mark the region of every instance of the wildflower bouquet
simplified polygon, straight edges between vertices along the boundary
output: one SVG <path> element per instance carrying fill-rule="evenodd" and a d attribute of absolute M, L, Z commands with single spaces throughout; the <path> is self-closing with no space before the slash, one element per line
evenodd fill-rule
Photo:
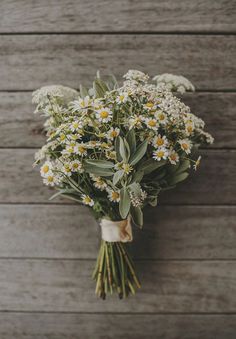
<path fill-rule="evenodd" d="M 182 93 L 188 90 L 194 90 L 193 86 L 186 78 L 167 74 L 155 77 L 150 82 L 148 75 L 136 70 L 130 70 L 124 76 L 125 80 L 120 87 L 114 77 L 108 77 L 105 82 L 97 75 L 90 90 L 80 85 L 79 91 L 63 86 L 47 86 L 33 92 L 33 102 L 37 105 L 36 112 L 42 112 L 46 117 L 47 143 L 36 154 L 36 164 L 44 161 L 40 169 L 44 184 L 56 187 L 57 191 L 52 198 L 63 196 L 90 207 L 96 219 L 100 221 L 102 240 L 93 277 L 96 282 L 96 294 L 103 298 L 109 293 L 117 292 L 120 298 L 133 294 L 140 284 L 135 272 L 134 265 L 124 244 L 133 240 L 131 222 L 139 227 L 143 226 L 143 208 L 147 205 L 156 206 L 160 192 L 172 188 L 187 178 L 192 167 L 196 169 L 201 158 L 196 158 L 196 151 L 201 144 L 213 142 L 212 136 L 204 131 L 204 122 L 189 111 L 189 107 L 172 93 Z"/>

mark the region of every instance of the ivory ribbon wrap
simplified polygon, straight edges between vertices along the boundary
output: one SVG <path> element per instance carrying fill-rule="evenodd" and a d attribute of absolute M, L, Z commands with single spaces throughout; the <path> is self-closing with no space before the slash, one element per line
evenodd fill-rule
<path fill-rule="evenodd" d="M 131 242 L 133 239 L 131 222 L 131 218 L 129 217 L 125 220 L 117 221 L 113 221 L 106 219 L 102 219 L 100 223 L 102 236 L 102 239 L 108 242 Z"/>

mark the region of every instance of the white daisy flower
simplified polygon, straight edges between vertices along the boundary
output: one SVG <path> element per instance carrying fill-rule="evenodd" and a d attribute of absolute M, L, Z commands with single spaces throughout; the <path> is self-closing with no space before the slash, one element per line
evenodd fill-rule
<path fill-rule="evenodd" d="M 158 161 L 162 160 L 166 160 L 169 154 L 168 150 L 167 149 L 163 147 L 164 148 L 160 148 L 153 152 L 153 158 Z"/>
<path fill-rule="evenodd" d="M 150 118 L 146 118 L 145 121 L 147 127 L 153 130 L 157 130 L 158 128 L 158 123 L 156 119 Z"/>
<path fill-rule="evenodd" d="M 82 203 L 84 204 L 92 207 L 94 204 L 94 200 L 90 197 L 87 195 L 84 194 L 80 197 L 82 197 Z"/>
<path fill-rule="evenodd" d="M 168 158 L 170 162 L 172 165 L 176 165 L 179 161 L 179 157 L 178 153 L 174 150 L 170 150 Z"/>
<path fill-rule="evenodd" d="M 71 176 L 72 172 L 72 168 L 71 163 L 64 163 L 62 167 L 62 172 L 68 176 Z"/>
<path fill-rule="evenodd" d="M 135 115 L 136 116 L 132 116 L 129 120 L 128 122 L 129 126 L 129 129 L 131 129 L 135 127 L 139 129 L 140 128 L 142 127 L 142 122 L 145 118 L 143 116 L 139 116 Z"/>
<path fill-rule="evenodd" d="M 120 200 L 120 192 L 118 191 L 113 190 L 109 190 L 108 193 L 108 197 L 110 201 L 118 203 Z"/>
<path fill-rule="evenodd" d="M 115 128 L 114 130 L 113 126 L 107 133 L 106 136 L 108 140 L 111 140 L 115 138 L 119 135 L 120 131 L 120 130 L 119 128 Z"/>
<path fill-rule="evenodd" d="M 105 181 L 105 180 L 100 177 L 96 177 L 92 180 L 94 180 L 94 186 L 97 188 L 102 191 L 106 189 L 107 185 Z"/>
<path fill-rule="evenodd" d="M 157 107 L 156 106 L 152 101 L 149 101 L 143 105 L 144 108 L 148 110 L 153 110 Z"/>
<path fill-rule="evenodd" d="M 185 126 L 185 129 L 186 133 L 188 136 L 192 134 L 194 130 L 194 122 L 192 121 L 188 121 Z"/>
<path fill-rule="evenodd" d="M 179 143 L 181 148 L 186 154 L 190 154 L 191 153 L 191 149 L 192 145 L 191 141 L 187 139 L 182 139 L 177 142 Z"/>
<path fill-rule="evenodd" d="M 166 124 L 168 119 L 167 120 L 167 116 L 164 112 L 160 111 L 157 111 L 155 114 L 157 120 L 162 124 Z"/>
<path fill-rule="evenodd" d="M 46 177 L 52 173 L 51 171 L 53 166 L 52 167 L 52 163 L 50 161 L 46 161 L 42 166 L 40 170 L 40 172 L 41 176 L 46 178 Z"/>
<path fill-rule="evenodd" d="M 96 118 L 101 122 L 105 122 L 103 123 L 109 122 L 112 118 L 113 113 L 112 112 L 109 108 L 103 107 L 105 108 L 102 108 L 97 111 L 96 112 Z"/>
<path fill-rule="evenodd" d="M 80 121 L 76 120 L 72 122 L 70 126 L 70 130 L 73 132 L 77 131 L 83 127 L 82 123 Z"/>
<path fill-rule="evenodd" d="M 82 163 L 78 160 L 74 160 L 70 163 L 71 167 L 71 171 L 74 172 L 81 172 L 82 168 Z"/>
<path fill-rule="evenodd" d="M 128 97 L 127 93 L 120 93 L 117 97 L 115 101 L 117 101 L 115 102 L 121 104 L 127 102 L 128 98 Z"/>
<path fill-rule="evenodd" d="M 59 180 L 57 176 L 55 176 L 51 171 L 50 174 L 46 177 L 43 179 L 43 183 L 49 186 L 54 186 L 58 184 L 59 184 L 60 181 Z"/>
<path fill-rule="evenodd" d="M 92 101 L 89 96 L 84 97 L 86 98 L 79 98 L 79 99 L 72 102 L 71 104 L 72 112 L 74 112 L 78 111 L 82 109 L 85 109 L 91 106 L 92 102 Z"/>
<path fill-rule="evenodd" d="M 159 134 L 156 136 L 155 136 L 152 143 L 155 148 L 163 147 L 168 145 L 168 141 L 166 137 L 167 136 L 162 136 Z"/>
<path fill-rule="evenodd" d="M 83 143 L 81 144 L 76 144 L 74 147 L 74 152 L 75 154 L 79 154 L 81 156 L 86 156 L 87 154 L 87 149 Z"/>

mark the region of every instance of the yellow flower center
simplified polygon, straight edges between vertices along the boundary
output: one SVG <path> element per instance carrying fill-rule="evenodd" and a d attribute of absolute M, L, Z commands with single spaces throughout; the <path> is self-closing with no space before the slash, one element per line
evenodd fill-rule
<path fill-rule="evenodd" d="M 49 181 L 47 182 L 53 182 L 53 177 L 52 176 L 48 176 L 47 180 Z"/>
<path fill-rule="evenodd" d="M 112 200 L 116 200 L 119 199 L 119 193 L 117 192 L 112 192 L 111 196 L 112 198 Z"/>
<path fill-rule="evenodd" d="M 182 143 L 182 147 L 185 151 L 186 150 L 189 148 L 188 144 L 184 143 Z"/>
<path fill-rule="evenodd" d="M 66 137 L 65 134 L 61 134 L 60 137 L 61 142 L 62 141 L 65 140 Z"/>
<path fill-rule="evenodd" d="M 49 166 L 48 165 L 44 165 L 42 169 L 43 173 L 47 174 L 46 173 L 49 171 Z"/>
<path fill-rule="evenodd" d="M 118 133 L 116 132 L 118 131 L 113 130 L 112 132 L 111 130 L 110 136 L 114 138 L 115 137 L 116 137 Z"/>
<path fill-rule="evenodd" d="M 149 126 L 151 127 L 155 127 L 157 123 L 156 122 L 155 120 L 150 120 L 148 123 Z"/>
<path fill-rule="evenodd" d="M 164 140 L 161 138 L 157 138 L 156 143 L 158 146 L 162 146 L 164 144 Z"/>
<path fill-rule="evenodd" d="M 78 147 L 79 152 L 83 154 L 84 152 L 85 154 L 86 149 L 84 147 L 80 146 L 81 147 Z"/>
<path fill-rule="evenodd" d="M 100 117 L 103 119 L 107 118 L 109 114 L 107 111 L 101 111 L 100 113 Z"/>
<path fill-rule="evenodd" d="M 72 165 L 73 169 L 77 169 L 79 167 L 78 163 L 75 163 Z"/>
<path fill-rule="evenodd" d="M 124 99 L 124 95 L 120 95 L 119 97 L 120 101 L 123 101 Z"/>
<path fill-rule="evenodd" d="M 147 102 L 146 105 L 148 108 L 151 108 L 155 105 L 151 102 Z"/>
<path fill-rule="evenodd" d="M 164 114 L 162 113 L 158 115 L 159 119 L 160 120 L 164 120 L 165 118 Z"/>
<path fill-rule="evenodd" d="M 164 156 L 164 151 L 158 151 L 157 154 L 157 156 L 161 158 L 162 157 Z"/>
<path fill-rule="evenodd" d="M 89 197 L 85 197 L 84 199 L 84 203 L 87 204 L 89 204 L 91 202 L 91 198 Z"/>
<path fill-rule="evenodd" d="M 72 124 L 75 129 L 79 127 L 79 124 L 76 122 L 75 122 Z"/>
<path fill-rule="evenodd" d="M 193 130 L 193 127 L 190 125 L 188 127 L 187 125 L 187 130 L 190 134 Z"/>
<path fill-rule="evenodd" d="M 176 154 L 172 153 L 170 156 L 170 159 L 174 161 L 178 158 L 177 157 Z"/>

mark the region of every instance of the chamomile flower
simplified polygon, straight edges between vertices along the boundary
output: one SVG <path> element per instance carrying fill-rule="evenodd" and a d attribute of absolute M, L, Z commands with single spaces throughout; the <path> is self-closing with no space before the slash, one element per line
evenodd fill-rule
<path fill-rule="evenodd" d="M 46 185 L 50 186 L 54 186 L 58 184 L 59 184 L 60 181 L 59 180 L 51 171 L 50 174 L 46 177 L 43 178 L 43 183 Z"/>
<path fill-rule="evenodd" d="M 40 171 L 42 177 L 47 177 L 52 171 L 51 172 L 53 165 L 52 167 L 52 163 L 48 161 L 46 161 L 41 168 Z"/>
<path fill-rule="evenodd" d="M 82 170 L 82 163 L 78 160 L 74 160 L 70 163 L 71 167 L 71 171 L 74 172 L 81 172 Z"/>
<path fill-rule="evenodd" d="M 129 174 L 133 169 L 133 168 L 130 164 L 126 163 L 123 163 L 122 166 L 123 171 L 124 169 L 124 173 Z"/>
<path fill-rule="evenodd" d="M 146 120 L 145 118 L 145 123 L 147 127 L 153 130 L 157 130 L 158 128 L 158 123 L 156 119 L 151 118 L 147 118 Z"/>
<path fill-rule="evenodd" d="M 127 93 L 120 93 L 117 97 L 115 101 L 117 102 L 115 103 L 121 104 L 127 102 L 128 98 L 128 97 Z"/>
<path fill-rule="evenodd" d="M 107 133 L 106 135 L 107 139 L 111 140 L 115 138 L 119 135 L 120 131 L 120 129 L 118 128 L 114 128 L 112 127 Z"/>
<path fill-rule="evenodd" d="M 102 108 L 97 111 L 96 112 L 96 118 L 101 122 L 105 123 L 109 122 L 112 118 L 112 112 L 109 108 L 103 107 L 105 108 Z"/>
<path fill-rule="evenodd" d="M 71 163 L 67 162 L 69 163 L 65 162 L 62 167 L 62 171 L 65 175 L 66 173 L 66 176 L 71 176 L 72 172 L 72 168 Z"/>
<path fill-rule="evenodd" d="M 150 111 L 155 109 L 156 108 L 155 104 L 151 101 L 149 101 L 143 105 L 144 108 Z"/>
<path fill-rule="evenodd" d="M 110 201 L 118 203 L 120 200 L 120 192 L 118 191 L 113 190 L 109 190 L 108 193 L 108 197 Z"/>
<path fill-rule="evenodd" d="M 82 198 L 82 203 L 84 204 L 92 207 L 94 204 L 94 200 L 88 195 L 84 194 L 80 197 Z"/>
<path fill-rule="evenodd" d="M 179 143 L 181 148 L 186 154 L 190 154 L 191 153 L 191 149 L 192 145 L 191 141 L 187 139 L 182 139 L 177 142 Z"/>
<path fill-rule="evenodd" d="M 81 122 L 77 120 L 76 120 L 72 122 L 70 126 L 70 130 L 73 132 L 77 131 L 83 127 Z"/>
<path fill-rule="evenodd" d="M 104 179 L 103 179 L 100 177 L 94 177 L 94 186 L 100 190 L 103 191 L 107 188 L 107 184 Z"/>
<path fill-rule="evenodd" d="M 76 144 L 74 148 L 74 151 L 75 153 L 80 155 L 81 156 L 86 156 L 87 154 L 87 149 L 83 143 L 79 144 Z"/>
<path fill-rule="evenodd" d="M 168 141 L 166 137 L 167 136 L 161 136 L 159 133 L 158 135 L 154 137 L 153 142 L 152 142 L 154 147 L 157 148 L 163 147 L 168 145 Z"/>
<path fill-rule="evenodd" d="M 163 147 L 164 148 L 160 148 L 153 152 L 153 158 L 158 161 L 162 160 L 166 160 L 169 154 L 168 150 L 167 149 Z"/>
<path fill-rule="evenodd" d="M 136 128 L 140 129 L 142 126 L 142 121 L 145 119 L 141 116 L 134 115 L 136 116 L 133 116 L 129 119 L 128 124 L 129 124 L 129 128 L 130 130 L 135 127 Z"/>
<path fill-rule="evenodd" d="M 92 102 L 92 101 L 89 96 L 87 96 L 83 98 L 79 98 L 79 99 L 72 102 L 71 105 L 72 111 L 73 113 L 82 109 L 85 109 L 91 106 Z"/>
<path fill-rule="evenodd" d="M 192 121 L 188 121 L 185 126 L 185 129 L 186 133 L 188 136 L 192 134 L 194 130 L 194 123 Z"/>
<path fill-rule="evenodd" d="M 160 110 L 155 113 L 156 118 L 160 124 L 166 124 L 168 120 L 167 117 L 167 115 L 162 111 Z"/>
<path fill-rule="evenodd" d="M 168 158 L 170 162 L 172 165 L 176 165 L 179 161 L 179 157 L 178 153 L 174 150 L 172 150 L 174 149 L 170 150 Z"/>

